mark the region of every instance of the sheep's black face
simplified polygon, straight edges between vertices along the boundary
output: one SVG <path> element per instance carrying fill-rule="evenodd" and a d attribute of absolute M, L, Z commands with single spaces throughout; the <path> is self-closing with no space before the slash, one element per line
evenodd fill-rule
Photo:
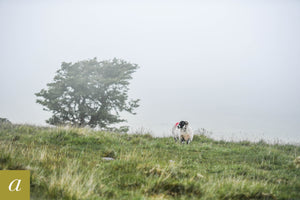
<path fill-rule="evenodd" d="M 178 127 L 178 128 L 182 129 L 184 126 L 188 125 L 188 122 L 186 121 L 180 121 Z"/>

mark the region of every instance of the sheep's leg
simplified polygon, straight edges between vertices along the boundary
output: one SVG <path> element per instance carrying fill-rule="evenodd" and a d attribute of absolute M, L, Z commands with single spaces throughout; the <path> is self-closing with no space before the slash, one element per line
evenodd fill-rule
<path fill-rule="evenodd" d="M 183 142 L 185 141 L 183 137 L 181 137 L 181 143 L 185 143 Z"/>
<path fill-rule="evenodd" d="M 191 141 L 189 138 L 187 141 L 187 143 L 188 145 Z"/>

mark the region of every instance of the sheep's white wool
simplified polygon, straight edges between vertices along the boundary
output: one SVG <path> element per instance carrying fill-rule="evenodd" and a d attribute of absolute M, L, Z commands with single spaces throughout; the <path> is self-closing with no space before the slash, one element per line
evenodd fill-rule
<path fill-rule="evenodd" d="M 182 142 L 186 141 L 188 145 L 193 139 L 193 132 L 192 128 L 188 125 L 185 126 L 187 127 L 180 129 L 180 133 L 181 141 Z"/>
<path fill-rule="evenodd" d="M 177 123 L 173 126 L 172 131 L 173 138 L 175 139 L 175 142 L 180 139 L 180 129 L 176 126 L 178 126 L 178 123 Z"/>

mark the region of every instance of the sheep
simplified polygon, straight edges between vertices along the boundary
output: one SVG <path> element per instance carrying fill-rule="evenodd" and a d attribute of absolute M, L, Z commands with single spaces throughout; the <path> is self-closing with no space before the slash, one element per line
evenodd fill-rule
<path fill-rule="evenodd" d="M 172 130 L 173 137 L 175 141 L 176 143 L 178 139 L 179 141 L 180 139 L 181 143 L 187 142 L 185 143 L 189 144 L 193 139 L 193 132 L 187 121 L 180 121 L 175 124 L 172 129 Z"/>

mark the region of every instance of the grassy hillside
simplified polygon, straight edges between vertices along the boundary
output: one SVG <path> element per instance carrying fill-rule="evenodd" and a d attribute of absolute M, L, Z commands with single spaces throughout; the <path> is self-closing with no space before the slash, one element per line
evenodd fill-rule
<path fill-rule="evenodd" d="M 190 145 L 175 144 L 172 138 L 154 138 L 149 135 L 133 135 L 94 131 L 86 129 L 45 128 L 26 125 L 1 125 L 0 127 L 0 169 L 29 169 L 31 173 L 31 199 L 170 199 L 174 198 L 179 199 L 300 199 L 300 168 L 297 168 L 294 162 L 295 158 L 300 155 L 300 147 L 291 145 L 270 145 L 263 142 L 253 143 L 247 141 L 239 142 L 233 142 L 215 141 L 204 136 L 196 136 Z M 103 160 L 103 157 L 111 157 L 116 160 Z"/>

